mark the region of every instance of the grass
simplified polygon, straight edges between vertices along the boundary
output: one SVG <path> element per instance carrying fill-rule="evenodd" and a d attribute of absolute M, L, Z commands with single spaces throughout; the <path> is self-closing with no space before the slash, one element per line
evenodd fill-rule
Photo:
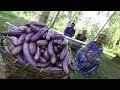
<path fill-rule="evenodd" d="M 15 15 L 10 13 L 6 13 L 2 11 L 0 11 L 0 31 L 3 31 L 7 29 L 4 27 L 4 23 L 12 20 L 16 18 L 19 18 Z"/>
<path fill-rule="evenodd" d="M 113 57 L 112 58 L 113 55 L 105 53 L 104 53 L 102 57 L 102 60 L 99 68 L 96 74 L 92 75 L 91 77 L 87 77 L 83 75 L 82 74 L 77 72 L 73 72 L 73 78 L 76 79 L 120 79 L 120 60 L 112 59 Z M 0 11 L 0 31 L 3 31 L 7 29 L 4 27 L 4 23 L 7 21 L 10 21 L 19 17 L 15 14 L 11 13 L 5 13 Z M 72 53 L 75 58 L 76 52 L 76 50 L 72 50 Z M 60 31 L 59 33 L 61 33 Z"/>

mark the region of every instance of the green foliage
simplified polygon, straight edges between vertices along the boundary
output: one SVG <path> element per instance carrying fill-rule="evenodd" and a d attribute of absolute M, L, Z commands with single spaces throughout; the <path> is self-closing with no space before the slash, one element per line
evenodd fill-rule
<path fill-rule="evenodd" d="M 80 18 L 82 15 L 82 13 L 77 11 L 61 11 L 55 23 L 54 27 L 57 32 L 63 33 L 66 27 L 73 22 L 76 23 L 77 23 Z M 47 25 L 49 28 L 53 19 L 56 14 L 56 11 L 51 11 L 50 15 L 47 22 Z M 75 26 L 76 31 L 80 30 Z M 70 24 L 69 22 L 70 20 Z"/>
<path fill-rule="evenodd" d="M 4 23 L 12 20 L 19 17 L 15 16 L 17 15 L 10 13 L 12 12 L 4 11 L 0 11 L 0 31 L 3 31 L 7 29 L 4 27 Z"/>
<path fill-rule="evenodd" d="M 117 56 L 113 57 L 112 61 L 118 64 L 120 64 L 120 54 L 116 53 L 114 54 Z"/>
<path fill-rule="evenodd" d="M 120 53 L 120 24 L 119 26 L 120 20 L 120 12 L 118 11 L 116 11 L 116 12 L 112 18 L 109 22 L 109 27 L 108 28 L 103 30 L 102 33 L 105 33 L 107 36 L 106 42 L 104 44 L 107 48 L 111 49 L 115 52 L 113 53 Z"/>
<path fill-rule="evenodd" d="M 33 21 L 38 21 L 39 18 L 42 13 L 42 11 L 11 11 L 11 13 L 13 13 L 19 17 L 25 18 L 26 20 Z"/>
<path fill-rule="evenodd" d="M 51 11 L 46 24 L 48 28 L 49 26 L 50 28 L 51 23 L 53 19 L 56 14 L 57 11 Z"/>

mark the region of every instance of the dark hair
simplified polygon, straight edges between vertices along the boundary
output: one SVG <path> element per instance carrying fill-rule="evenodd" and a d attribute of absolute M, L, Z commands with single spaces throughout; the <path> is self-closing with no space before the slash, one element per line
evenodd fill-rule
<path fill-rule="evenodd" d="M 75 23 L 70 23 L 73 24 L 75 25 Z"/>
<path fill-rule="evenodd" d="M 87 32 L 87 30 L 83 30 L 82 33 L 83 31 Z"/>
<path fill-rule="evenodd" d="M 100 34 L 97 36 L 102 35 L 106 38 L 107 36 L 104 34 Z"/>

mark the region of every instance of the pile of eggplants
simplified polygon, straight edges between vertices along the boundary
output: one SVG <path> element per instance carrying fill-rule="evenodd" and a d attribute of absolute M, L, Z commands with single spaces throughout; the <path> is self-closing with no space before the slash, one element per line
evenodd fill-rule
<path fill-rule="evenodd" d="M 2 32 L 0 32 L 0 34 L 4 36 L 3 44 L 5 51 L 9 53 L 12 57 L 13 56 L 19 60 L 20 62 L 32 64 L 30 65 L 40 68 L 44 68 L 44 71 L 48 72 L 53 73 L 61 71 L 63 71 L 66 73 L 64 74 L 69 74 L 70 70 L 74 69 L 73 68 L 74 62 L 74 58 L 73 60 L 72 55 L 70 49 L 68 45 L 68 41 L 63 34 L 56 34 L 54 33 L 54 29 L 50 28 L 51 29 L 47 29 L 43 23 L 41 22 L 32 21 L 27 23 L 23 26 L 18 27 L 14 27 L 10 30 Z"/>

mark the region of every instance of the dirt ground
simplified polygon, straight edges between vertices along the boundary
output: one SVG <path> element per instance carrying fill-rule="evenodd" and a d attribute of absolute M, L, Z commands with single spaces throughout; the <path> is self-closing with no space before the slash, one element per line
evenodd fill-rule
<path fill-rule="evenodd" d="M 0 55 L 0 79 L 4 79 L 5 77 L 4 72 L 5 74 L 5 69 L 4 65 L 1 54 Z"/>

